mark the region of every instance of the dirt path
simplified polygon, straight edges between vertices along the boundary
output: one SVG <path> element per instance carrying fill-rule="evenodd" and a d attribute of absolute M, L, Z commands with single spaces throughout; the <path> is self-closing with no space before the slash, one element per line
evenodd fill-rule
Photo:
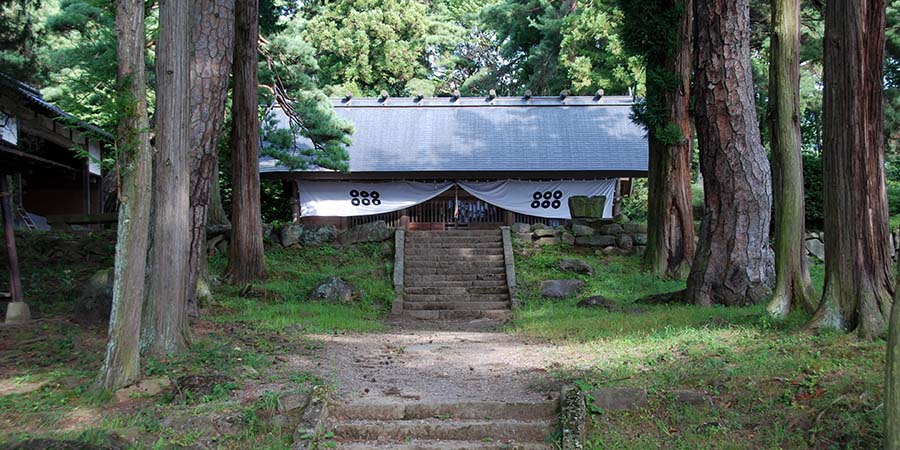
<path fill-rule="evenodd" d="M 414 402 L 471 402 L 490 401 L 503 402 L 547 400 L 558 397 L 559 385 L 547 372 L 555 363 L 557 351 L 554 346 L 498 331 L 498 322 L 484 320 L 452 322 L 406 320 L 389 322 L 385 331 L 380 333 L 330 335 L 312 337 L 323 346 L 312 371 L 336 387 L 338 400 L 348 404 Z"/>

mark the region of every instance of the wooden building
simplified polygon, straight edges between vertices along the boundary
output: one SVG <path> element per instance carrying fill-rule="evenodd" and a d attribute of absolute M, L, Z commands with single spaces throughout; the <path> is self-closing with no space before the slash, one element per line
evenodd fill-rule
<path fill-rule="evenodd" d="M 113 142 L 113 136 L 95 126 L 81 121 L 43 99 L 39 91 L 31 86 L 0 73 L 0 171 L 5 176 L 12 175 L 16 221 L 19 226 L 43 228 L 47 226 L 47 217 L 65 215 L 89 215 L 103 212 L 102 170 L 99 162 L 103 146 Z M 84 157 L 85 151 L 90 157 Z"/>
<path fill-rule="evenodd" d="M 268 156 L 260 159 L 261 178 L 286 180 L 293 184 L 295 220 L 303 223 L 334 224 L 341 228 L 378 220 L 413 229 L 490 228 L 515 222 L 557 224 L 569 218 L 567 198 L 576 195 L 601 195 L 615 201 L 630 187 L 630 178 L 647 176 L 648 146 L 645 131 L 630 119 L 633 98 L 596 96 L 542 97 L 348 98 L 332 100 L 337 114 L 352 123 L 355 130 L 348 150 L 350 170 L 346 174 L 314 167 L 301 171 L 290 171 Z M 288 118 L 277 108 L 271 112 L 281 126 L 288 127 Z M 296 141 L 297 150 L 311 148 L 311 141 L 301 138 Z M 611 200 L 603 215 L 612 216 Z"/>

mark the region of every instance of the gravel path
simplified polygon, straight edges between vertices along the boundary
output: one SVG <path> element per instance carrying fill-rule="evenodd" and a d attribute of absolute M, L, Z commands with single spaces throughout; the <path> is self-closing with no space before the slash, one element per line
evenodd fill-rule
<path fill-rule="evenodd" d="M 451 322 L 443 321 L 389 321 L 386 330 L 380 333 L 325 335 L 311 337 L 323 346 L 312 370 L 336 386 L 338 399 L 345 403 L 451 402 L 512 401 L 538 401 L 557 398 L 560 386 L 546 372 L 553 364 L 555 349 L 552 345 L 497 331 L 498 322 L 483 320 Z"/>

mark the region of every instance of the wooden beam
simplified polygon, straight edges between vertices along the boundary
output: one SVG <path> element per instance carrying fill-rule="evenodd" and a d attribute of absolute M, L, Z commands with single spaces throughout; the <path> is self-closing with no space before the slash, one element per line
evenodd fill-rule
<path fill-rule="evenodd" d="M 0 144 L 0 153 L 6 153 L 16 157 L 26 159 L 36 163 L 44 164 L 52 166 L 55 168 L 78 173 L 78 169 L 44 158 L 30 154 L 2 144 Z"/>
<path fill-rule="evenodd" d="M 8 182 L 8 176 L 5 172 L 0 175 L 0 207 L 4 223 L 5 242 L 7 247 L 9 280 L 12 302 L 24 302 L 24 297 L 20 277 L 15 237 L 12 208 L 11 199 L 11 194 Z"/>

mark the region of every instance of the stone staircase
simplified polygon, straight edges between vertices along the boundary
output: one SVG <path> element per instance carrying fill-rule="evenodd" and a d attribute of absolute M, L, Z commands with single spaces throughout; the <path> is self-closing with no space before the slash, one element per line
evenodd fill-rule
<path fill-rule="evenodd" d="M 559 436 L 558 405 L 556 401 L 540 402 L 504 403 L 486 402 L 475 403 L 397 404 L 362 404 L 334 406 L 330 408 L 326 428 L 339 449 L 357 450 L 368 449 L 431 450 L 461 450 L 465 449 L 482 450 L 547 450 L 554 449 Z"/>
<path fill-rule="evenodd" d="M 408 317 L 420 319 L 476 319 L 480 318 L 507 319 L 511 316 L 511 305 L 505 265 L 502 235 L 499 230 L 436 231 L 407 231 L 405 235 L 403 300 L 402 313 Z"/>

